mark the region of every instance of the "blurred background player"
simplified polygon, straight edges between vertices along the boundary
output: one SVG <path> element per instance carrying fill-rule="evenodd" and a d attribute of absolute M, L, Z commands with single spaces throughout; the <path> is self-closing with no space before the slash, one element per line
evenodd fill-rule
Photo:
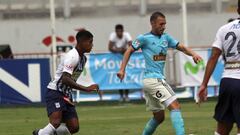
<path fill-rule="evenodd" d="M 223 26 L 219 28 L 218 32 L 217 32 L 215 40 L 212 45 L 212 51 L 210 59 L 208 61 L 203 81 L 199 89 L 199 98 L 201 103 L 207 99 L 207 86 L 209 79 L 212 74 L 214 70 L 219 57 L 222 53 L 225 63 L 225 68 L 223 72 L 221 81 L 220 83 L 219 96 L 217 104 L 215 108 L 215 112 L 214 117 L 217 122 L 217 128 L 214 135 L 229 135 L 233 127 L 233 123 L 237 122 L 238 134 L 236 135 L 240 135 L 240 69 L 240 19 L 238 18 Z M 238 14 L 240 14 L 240 0 L 238 0 Z"/>
<path fill-rule="evenodd" d="M 132 39 L 131 35 L 127 32 L 124 31 L 124 26 L 121 24 L 117 24 L 115 27 L 115 32 L 113 32 L 110 34 L 108 47 L 109 51 L 111 51 L 113 53 L 124 54 L 124 53 L 127 49 L 132 43 Z M 129 97 L 128 96 L 129 90 L 119 90 L 120 97 L 119 101 L 127 101 L 127 102 L 129 101 Z"/>
<path fill-rule="evenodd" d="M 83 70 L 85 64 L 87 60 L 86 56 L 83 54 L 90 52 L 92 48 L 93 44 L 93 36 L 90 32 L 86 30 L 82 30 L 77 33 L 76 37 L 77 43 L 76 47 L 71 50 L 65 54 L 57 69 L 54 80 L 49 83 L 48 88 L 46 95 L 46 101 L 47 109 L 49 120 L 49 124 L 42 129 L 33 131 L 33 135 L 51 135 L 55 134 L 60 135 L 64 134 L 65 135 L 70 135 L 79 131 L 79 123 L 77 113 L 74 105 L 72 102 L 72 88 L 88 92 L 94 91 L 98 91 L 99 87 L 96 83 L 87 87 L 81 85 L 76 83 L 76 80 L 80 75 Z M 66 124 L 60 124 L 64 122 Z"/>
<path fill-rule="evenodd" d="M 160 12 L 154 12 L 150 18 L 150 22 L 152 27 L 151 32 L 138 36 L 136 40 L 133 43 L 127 50 L 124 55 L 123 62 L 122 62 L 120 70 L 117 75 L 121 80 L 124 78 L 126 66 L 131 55 L 135 50 L 141 49 L 145 59 L 146 65 L 144 76 L 143 84 L 143 88 L 145 96 L 147 109 L 153 112 L 153 117 L 147 123 L 142 134 L 143 135 L 152 135 L 157 127 L 164 121 L 165 113 L 164 115 L 164 111 L 166 106 L 170 111 L 170 115 L 174 129 L 175 129 L 176 135 L 185 135 L 184 122 L 181 113 L 180 109 L 180 105 L 174 92 L 165 80 L 164 71 L 164 67 L 168 48 L 173 48 L 178 50 L 192 57 L 195 63 L 201 62 L 202 58 L 190 49 L 181 44 L 176 40 L 172 37 L 166 33 L 164 33 L 166 22 L 165 16 Z"/>

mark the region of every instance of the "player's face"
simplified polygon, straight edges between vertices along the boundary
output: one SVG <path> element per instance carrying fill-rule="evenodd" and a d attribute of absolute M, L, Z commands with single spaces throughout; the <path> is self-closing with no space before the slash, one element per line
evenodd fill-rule
<path fill-rule="evenodd" d="M 152 27 L 152 31 L 159 35 L 163 34 L 164 30 L 165 30 L 166 20 L 164 17 L 158 17 L 156 20 L 151 22 Z"/>
<path fill-rule="evenodd" d="M 82 41 L 82 45 L 81 45 L 83 48 L 85 53 L 86 51 L 87 53 L 91 51 L 93 46 L 93 38 L 89 38 L 91 39 L 86 39 Z"/>
<path fill-rule="evenodd" d="M 121 29 L 116 29 L 116 33 L 118 38 L 122 38 L 123 34 L 123 30 Z"/>

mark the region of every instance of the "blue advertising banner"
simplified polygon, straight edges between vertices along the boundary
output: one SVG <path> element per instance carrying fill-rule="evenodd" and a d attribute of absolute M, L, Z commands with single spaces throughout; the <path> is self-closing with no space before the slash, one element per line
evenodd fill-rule
<path fill-rule="evenodd" d="M 44 102 L 44 95 L 46 88 L 47 85 L 50 80 L 50 72 L 49 59 L 19 59 L 15 60 L 1 60 L 0 63 L 0 103 L 3 104 L 9 103 L 20 104 L 24 104 L 34 102 Z"/>
<path fill-rule="evenodd" d="M 118 72 L 120 68 L 123 55 L 119 54 L 116 54 L 111 53 L 107 54 L 102 54 L 90 55 L 90 65 L 91 75 L 93 79 L 93 81 L 99 84 L 100 84 L 100 88 L 103 90 L 122 89 L 137 89 L 142 88 L 142 83 L 143 71 L 145 66 L 145 62 L 142 54 L 140 53 L 134 53 L 131 57 L 127 66 L 126 71 L 126 75 L 123 81 L 121 82 L 117 76 L 117 72 Z"/>
<path fill-rule="evenodd" d="M 142 88 L 142 82 L 145 65 L 145 62 L 142 54 L 140 53 L 133 53 L 130 59 L 126 69 L 126 74 L 124 79 L 122 82 L 118 79 L 117 74 L 120 68 L 123 56 L 120 54 L 106 53 L 102 53 L 104 54 L 91 54 L 86 57 L 88 57 L 88 61 L 85 67 L 85 71 L 80 77 L 78 80 L 78 83 L 87 85 L 92 83 L 96 83 L 100 85 L 100 89 L 103 90 L 109 90 L 130 89 L 138 89 Z"/>

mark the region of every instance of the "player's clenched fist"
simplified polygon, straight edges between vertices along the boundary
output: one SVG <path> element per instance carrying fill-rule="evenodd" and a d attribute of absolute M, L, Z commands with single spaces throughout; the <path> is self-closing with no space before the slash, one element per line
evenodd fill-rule
<path fill-rule="evenodd" d="M 207 93 L 208 95 L 207 91 L 207 87 L 203 85 L 201 85 L 199 89 L 198 94 L 199 99 L 198 103 L 200 103 L 207 100 Z"/>
<path fill-rule="evenodd" d="M 118 78 L 122 81 L 125 75 L 125 72 L 120 70 L 117 74 Z"/>
<path fill-rule="evenodd" d="M 97 91 L 98 93 L 99 89 L 99 85 L 97 84 L 93 84 L 87 87 L 88 91 L 89 92 L 93 91 Z"/>
<path fill-rule="evenodd" d="M 196 64 L 202 61 L 202 58 L 198 55 L 196 54 L 192 56 L 193 59 Z"/>

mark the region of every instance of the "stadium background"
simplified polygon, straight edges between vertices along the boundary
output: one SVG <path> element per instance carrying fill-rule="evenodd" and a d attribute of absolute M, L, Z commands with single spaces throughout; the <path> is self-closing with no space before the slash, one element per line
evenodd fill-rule
<path fill-rule="evenodd" d="M 62 50 L 70 48 L 75 44 L 74 36 L 79 29 L 85 28 L 93 32 L 94 36 L 94 43 L 93 52 L 87 56 L 94 59 L 92 63 L 89 62 L 84 78 L 77 81 L 87 84 L 91 83 L 95 77 L 86 75 L 95 65 L 96 60 L 101 61 L 101 57 L 106 58 L 108 62 L 114 59 L 118 64 L 121 60 L 121 56 L 114 56 L 108 52 L 107 46 L 108 42 L 108 36 L 114 29 L 115 24 L 122 23 L 134 39 L 139 34 L 150 31 L 149 16 L 153 11 L 159 10 L 165 13 L 167 20 L 167 27 L 166 31 L 172 35 L 181 42 L 187 42 L 188 46 L 203 54 L 206 61 L 209 56 L 211 46 L 218 28 L 227 22 L 229 18 L 237 17 L 236 10 L 236 0 L 185 0 L 187 7 L 187 41 L 183 34 L 184 28 L 184 22 L 182 12 L 182 1 L 176 0 L 68 0 L 55 0 L 56 21 L 55 25 L 56 29 L 55 33 L 57 37 L 57 55 L 56 64 L 61 56 Z M 44 96 L 45 88 L 53 72 L 52 67 L 54 53 L 52 49 L 51 34 L 50 5 L 48 0 L 0 0 L 0 52 L 3 58 L 9 47 L 12 49 L 10 55 L 0 60 L 0 97 L 1 111 L 0 124 L 6 124 L 5 126 L 0 126 L 0 134 L 27 134 L 29 129 L 38 127 L 47 121 L 43 107 L 35 108 L 35 103 L 44 103 Z M 75 96 L 75 100 L 84 106 L 78 110 L 80 115 L 86 111 L 90 114 L 101 106 L 108 111 L 109 125 L 115 124 L 114 119 L 123 121 L 122 125 L 126 124 L 125 118 L 132 118 L 130 123 L 135 123 L 140 117 L 144 125 L 144 119 L 147 119 L 148 113 L 144 113 L 144 108 L 143 96 L 141 90 L 141 76 L 131 85 L 125 85 L 128 83 L 122 83 L 112 84 L 113 87 L 107 87 L 103 89 L 104 93 L 100 96 L 96 94 L 89 94 L 76 91 Z M 189 121 L 196 120 L 201 115 L 207 121 L 211 116 L 215 100 L 205 105 L 207 109 L 200 110 L 194 106 L 194 97 L 198 86 L 204 71 L 204 66 L 198 65 L 188 64 L 189 69 L 186 69 L 186 63 L 190 61 L 188 57 L 184 57 L 180 54 L 170 49 L 166 67 L 166 75 L 169 82 L 175 90 L 179 97 L 191 101 L 183 104 L 183 112 Z M 223 64 L 220 59 L 216 71 L 215 71 L 209 91 L 209 97 L 216 97 L 218 93 L 218 86 Z M 129 88 L 131 86 L 131 91 L 130 95 L 131 103 L 119 104 L 117 101 L 119 96 L 115 90 L 122 88 Z M 206 127 L 206 131 L 201 131 L 198 126 L 205 124 L 201 122 L 197 124 L 191 123 L 196 129 L 188 128 L 186 132 L 194 134 L 212 134 L 215 125 Z M 137 131 L 130 131 L 133 124 L 128 127 L 121 126 L 118 133 L 113 131 L 108 135 L 119 134 L 140 134 L 142 126 L 134 127 Z M 86 128 L 96 121 L 100 121 L 105 118 L 104 112 L 99 112 L 99 116 L 92 121 L 88 115 L 82 116 L 83 122 L 89 120 L 91 122 L 86 124 Z M 16 129 L 11 132 L 14 122 L 9 124 L 7 118 L 12 119 L 17 119 L 16 124 L 23 128 Z M 172 134 L 170 123 L 163 128 L 165 134 Z M 138 66 L 138 72 L 133 73 L 129 69 L 130 75 L 141 73 L 142 66 Z M 192 73 L 196 71 L 201 71 L 201 73 L 190 74 L 182 73 L 187 70 Z M 133 116 L 139 111 L 143 112 L 138 118 Z M 82 101 L 98 101 L 103 100 L 100 102 L 93 102 L 89 104 Z M 99 69 L 108 75 L 108 69 Z M 133 62 L 136 67 L 138 61 L 133 58 Z M 130 108 L 136 108 L 136 111 L 128 112 Z M 115 66 L 112 72 L 116 72 L 119 67 Z M 111 111 L 120 117 L 111 116 Z M 109 134 L 103 130 L 98 134 Z M 29 115 L 22 113 L 29 109 Z M 18 105 L 31 105 L 27 108 Z M 103 82 L 102 86 L 111 86 Z M 94 131 L 88 135 L 98 133 Z M 37 124 L 28 125 L 37 121 Z M 15 114 L 23 114 L 16 117 Z M 82 133 L 88 134 L 87 130 Z M 122 116 L 121 112 L 127 114 Z M 191 79 L 190 84 L 186 83 Z M 40 110 L 41 114 L 35 111 Z M 95 74 L 99 77 L 99 72 Z M 142 55 L 137 52 L 136 55 Z M 210 124 L 215 121 L 209 121 Z M 95 103 L 97 106 L 92 107 Z M 192 111 L 196 108 L 196 112 Z"/>

